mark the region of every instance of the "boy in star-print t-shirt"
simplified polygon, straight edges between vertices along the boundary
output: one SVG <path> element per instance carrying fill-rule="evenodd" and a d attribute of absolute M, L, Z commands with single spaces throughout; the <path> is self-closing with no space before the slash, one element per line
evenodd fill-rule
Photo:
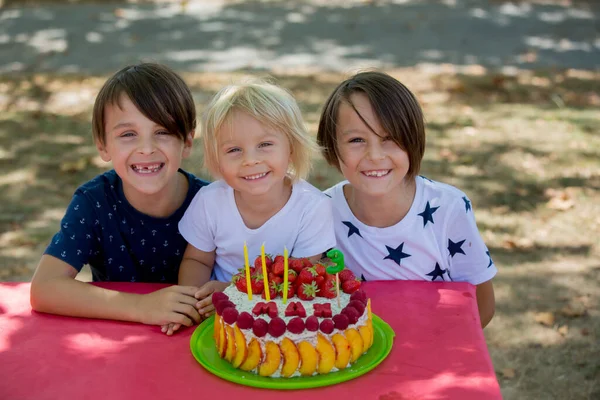
<path fill-rule="evenodd" d="M 94 141 L 103 161 L 111 161 L 114 169 L 98 176 L 77 189 L 61 222 L 60 230 L 55 234 L 40 261 L 31 283 L 31 302 L 33 310 L 71 316 L 123 320 L 163 326 L 163 333 L 170 322 L 189 326 L 202 318 L 196 308 L 198 287 L 186 286 L 170 286 L 148 294 L 123 293 L 77 281 L 75 277 L 84 265 L 90 265 L 94 281 L 177 283 L 179 268 L 187 243 L 178 231 L 178 222 L 196 194 L 206 183 L 180 169 L 181 161 L 190 154 L 196 125 L 195 105 L 189 88 L 179 76 L 165 66 L 147 63 L 127 67 L 116 73 L 104 84 L 95 101 L 92 120 Z M 203 292 L 210 292 L 210 281 Z"/>
<path fill-rule="evenodd" d="M 389 75 L 378 72 L 362 72 L 344 81 L 333 92 L 324 106 L 320 121 L 317 139 L 329 164 L 338 168 L 347 180 L 336 185 L 324 192 L 332 198 L 337 247 L 343 251 L 346 265 L 362 280 L 395 280 L 456 281 L 469 282 L 476 286 L 479 311 L 482 328 L 493 318 L 495 304 L 492 279 L 498 271 L 478 231 L 470 199 L 457 188 L 418 175 L 425 148 L 425 134 L 423 113 L 415 97 L 404 85 Z"/>

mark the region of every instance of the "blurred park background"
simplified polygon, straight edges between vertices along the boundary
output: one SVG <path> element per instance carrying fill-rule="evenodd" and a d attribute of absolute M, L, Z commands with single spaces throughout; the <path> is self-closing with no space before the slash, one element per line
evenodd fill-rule
<path fill-rule="evenodd" d="M 593 0 L 527 0 L 512 2 L 493 0 L 382 0 L 230 1 L 0 0 L 0 281 L 28 281 L 77 186 L 110 167 L 98 158 L 91 137 L 91 108 L 95 95 L 106 77 L 126 64 L 142 61 L 162 62 L 178 70 L 192 87 L 199 113 L 219 87 L 246 76 L 270 77 L 294 93 L 300 103 L 310 129 L 314 134 L 321 105 L 333 87 L 350 74 L 362 68 L 380 68 L 401 80 L 419 97 L 427 117 L 428 141 L 422 174 L 458 186 L 471 197 L 480 230 L 500 271 L 495 281 L 498 312 L 484 332 L 505 399 L 600 399 L 600 5 Z M 340 175 L 317 159 L 310 181 L 322 190 L 339 181 Z M 185 168 L 206 178 L 200 167 L 202 156 L 199 145 Z"/>

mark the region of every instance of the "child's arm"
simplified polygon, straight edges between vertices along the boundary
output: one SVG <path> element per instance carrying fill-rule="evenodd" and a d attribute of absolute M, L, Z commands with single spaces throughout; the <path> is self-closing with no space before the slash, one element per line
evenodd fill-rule
<path fill-rule="evenodd" d="M 30 298 L 32 308 L 37 311 L 68 316 L 120 320 L 138 322 L 147 324 L 160 325 L 172 322 L 189 326 L 200 321 L 200 316 L 195 307 L 196 300 L 193 296 L 197 289 L 196 287 L 171 286 L 146 295 L 123 293 L 106 289 L 75 280 L 78 271 L 70 265 L 59 259 L 49 255 L 43 255 L 32 280 Z"/>
<path fill-rule="evenodd" d="M 486 327 L 493 317 L 495 313 L 495 300 L 494 291 L 493 287 L 492 280 L 476 285 L 476 291 L 477 301 L 479 312 L 482 329 Z"/>
<path fill-rule="evenodd" d="M 183 256 L 179 271 L 178 282 L 181 285 L 188 285 L 200 287 L 207 283 L 210 279 L 215 260 L 215 251 L 207 252 L 198 249 L 192 245 L 188 244 Z"/>
<path fill-rule="evenodd" d="M 214 310 L 211 297 L 212 293 L 216 291 L 222 291 L 229 285 L 226 282 L 210 281 L 211 274 L 215 259 L 215 251 L 209 252 L 205 252 L 198 249 L 192 245 L 188 244 L 181 263 L 179 271 L 178 283 L 181 285 L 192 285 L 200 287 L 194 294 L 196 302 L 194 303 L 201 317 L 208 317 Z M 180 329 L 181 324 L 172 324 L 162 326 L 162 331 L 168 335 L 171 335 Z"/>

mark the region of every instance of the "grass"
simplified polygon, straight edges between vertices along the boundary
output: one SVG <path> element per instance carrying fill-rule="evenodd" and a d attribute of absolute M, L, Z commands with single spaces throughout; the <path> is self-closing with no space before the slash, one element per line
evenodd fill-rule
<path fill-rule="evenodd" d="M 583 71 L 545 72 L 521 72 L 513 76 L 500 76 L 476 70 L 463 74 L 448 73 L 433 76 L 417 69 L 389 70 L 416 92 L 424 107 L 428 124 L 428 143 L 422 170 L 423 175 L 458 186 L 471 197 L 480 230 L 500 271 L 496 278 L 497 314 L 485 333 L 505 399 L 600 399 L 600 165 L 598 161 L 600 154 L 600 75 Z M 41 253 L 55 230 L 76 186 L 108 168 L 97 156 L 90 134 L 90 115 L 93 98 L 105 77 L 36 75 L 0 76 L 0 238 L 0 280 L 29 280 Z M 297 96 L 311 131 L 315 131 L 321 103 L 343 76 L 332 74 L 275 76 L 277 81 Z M 242 76 L 242 72 L 231 74 L 184 74 L 193 89 L 199 112 L 219 87 Z M 310 182 L 324 189 L 340 180 L 339 174 L 317 159 Z M 185 168 L 207 178 L 200 169 L 202 154 L 197 145 L 192 159 L 186 161 Z"/>

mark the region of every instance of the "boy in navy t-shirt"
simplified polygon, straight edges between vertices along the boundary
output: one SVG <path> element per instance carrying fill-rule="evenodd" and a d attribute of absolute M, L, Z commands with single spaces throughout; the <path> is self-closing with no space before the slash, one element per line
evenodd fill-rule
<path fill-rule="evenodd" d="M 202 319 L 196 308 L 198 287 L 173 286 L 145 295 L 121 293 L 80 282 L 73 279 L 84 265 L 89 264 L 95 281 L 159 282 L 177 283 L 178 271 L 187 243 L 178 231 L 178 223 L 193 197 L 207 183 L 180 169 L 181 161 L 189 156 L 196 127 L 196 112 L 191 92 L 183 80 L 169 68 L 156 64 L 140 64 L 122 69 L 105 83 L 95 101 L 93 113 L 93 130 L 94 140 L 103 161 L 112 161 L 114 169 L 98 176 L 77 189 L 62 221 L 60 229 L 48 246 L 32 279 L 31 302 L 33 309 L 54 314 L 133 321 L 164 326 L 170 323 L 180 323 L 188 326 Z M 205 288 L 204 293 L 209 293 L 211 288 Z"/>

